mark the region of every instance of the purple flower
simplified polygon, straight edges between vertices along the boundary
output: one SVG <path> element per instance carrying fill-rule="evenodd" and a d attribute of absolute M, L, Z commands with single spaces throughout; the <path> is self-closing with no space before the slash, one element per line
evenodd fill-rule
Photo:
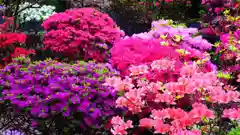
<path fill-rule="evenodd" d="M 88 101 L 83 101 L 83 103 L 82 101 L 80 105 L 79 105 L 77 109 L 80 111 L 87 113 L 88 111 L 89 105 L 90 107 L 90 102 Z"/>
<path fill-rule="evenodd" d="M 94 109 L 93 113 L 89 114 L 94 118 L 100 118 L 98 117 L 102 116 L 101 111 L 99 108 L 95 108 L 97 109 Z"/>
<path fill-rule="evenodd" d="M 3 132 L 2 135 L 24 135 L 24 133 L 22 133 L 16 130 L 7 130 Z"/>

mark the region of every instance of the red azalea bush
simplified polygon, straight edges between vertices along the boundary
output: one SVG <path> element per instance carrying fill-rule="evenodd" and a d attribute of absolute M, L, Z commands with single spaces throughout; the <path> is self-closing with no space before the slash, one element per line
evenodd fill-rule
<path fill-rule="evenodd" d="M 0 37 L 0 48 L 8 47 L 9 46 L 14 44 L 15 43 L 24 43 L 26 38 L 26 35 L 23 33 L 17 33 L 9 32 L 9 29 L 13 23 L 13 18 L 11 17 L 8 18 L 4 17 L 4 19 L 6 19 L 4 23 L 2 24 L 0 24 L 0 28 L 1 32 Z"/>
<path fill-rule="evenodd" d="M 183 66 L 180 71 L 180 75 L 176 81 L 168 82 L 161 82 L 156 77 L 156 82 L 143 77 L 150 73 L 155 72 L 155 70 L 162 71 L 168 71 L 167 73 L 174 71 L 175 61 L 166 61 L 164 65 L 158 63 L 155 60 L 150 66 L 143 64 L 139 66 L 132 66 L 130 69 L 130 76 L 127 76 L 123 79 L 115 77 L 106 79 L 106 85 L 112 86 L 120 93 L 120 97 L 116 101 L 118 107 L 123 107 L 128 108 L 128 112 L 120 116 L 113 117 L 111 121 L 112 127 L 111 132 L 115 135 L 124 135 L 128 133 L 135 134 L 144 134 L 140 132 L 142 128 L 148 129 L 149 133 L 156 133 L 172 135 L 200 135 L 225 134 L 229 131 L 232 124 L 228 119 L 232 120 L 233 122 L 240 119 L 240 111 L 239 107 L 240 97 L 240 93 L 236 91 L 223 88 L 223 83 L 218 80 L 216 72 L 202 72 L 202 68 L 196 65 L 196 63 Z M 161 62 L 162 59 L 156 60 Z"/>
<path fill-rule="evenodd" d="M 11 61 L 12 57 L 16 57 L 22 55 L 27 55 L 30 54 L 25 52 L 28 51 L 23 48 L 19 47 L 16 47 L 20 45 L 18 44 L 22 44 L 24 43 L 26 39 L 26 35 L 23 33 L 21 33 L 11 32 L 10 29 L 12 26 L 14 21 L 12 17 L 4 17 L 5 21 L 3 24 L 0 24 L 0 32 L 1 30 L 0 39 L 0 46 L 1 52 L 0 50 L 1 56 L 1 61 L 3 62 L 2 64 L 3 66 L 7 64 Z M 16 51 L 19 53 L 17 55 L 16 52 L 11 53 L 13 52 L 11 51 Z M 19 49 L 22 51 L 18 51 Z M 23 51 L 24 49 L 24 53 Z"/>
<path fill-rule="evenodd" d="M 46 49 L 51 49 L 52 51 L 62 53 L 70 57 L 79 55 L 84 57 L 84 59 L 92 59 L 98 61 L 104 61 L 110 56 L 108 51 L 111 47 L 114 42 L 120 40 L 123 34 L 114 21 L 106 14 L 100 12 L 92 8 L 81 8 L 79 9 L 75 9 L 67 10 L 64 12 L 52 15 L 47 20 L 46 19 L 42 25 L 47 32 L 44 36 L 44 43 Z"/>

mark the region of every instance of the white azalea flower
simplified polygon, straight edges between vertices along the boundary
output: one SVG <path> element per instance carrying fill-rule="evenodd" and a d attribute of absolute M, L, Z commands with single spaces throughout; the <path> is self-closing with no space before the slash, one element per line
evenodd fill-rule
<path fill-rule="evenodd" d="M 55 8 L 54 6 L 45 5 L 41 6 L 37 4 L 36 4 L 32 6 L 34 8 L 28 8 L 24 10 L 21 13 L 20 11 L 19 17 L 20 23 L 22 23 L 32 21 L 43 21 L 53 14 L 56 12 L 54 12 Z M 21 4 L 19 10 L 20 10 L 31 5 L 31 3 L 27 2 L 23 3 L 25 4 Z"/>

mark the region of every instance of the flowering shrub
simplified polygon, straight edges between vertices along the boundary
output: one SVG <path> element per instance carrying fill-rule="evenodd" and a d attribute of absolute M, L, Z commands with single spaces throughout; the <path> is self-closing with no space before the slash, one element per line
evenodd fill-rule
<path fill-rule="evenodd" d="M 239 3 L 238 1 L 230 0 L 202 0 L 202 4 L 204 5 L 205 9 L 206 10 L 201 10 L 200 12 L 202 15 L 202 30 L 200 30 L 201 32 L 205 34 L 210 35 L 220 36 L 220 35 L 236 29 L 239 25 L 238 26 L 239 20 L 238 13 L 239 7 Z"/>
<path fill-rule="evenodd" d="M 116 116 L 111 119 L 112 127 L 111 132 L 115 135 L 123 135 L 127 133 L 126 131 L 134 130 L 131 134 L 142 134 L 139 132 L 141 128 L 145 128 L 156 133 L 174 135 L 193 134 L 191 135 L 212 134 L 216 134 L 225 133 L 229 131 L 227 127 L 232 124 L 226 119 L 235 120 L 240 119 L 239 107 L 240 93 L 233 90 L 227 90 L 223 87 L 223 83 L 218 80 L 216 72 L 202 72 L 201 68 L 195 63 L 183 66 L 180 71 L 180 75 L 177 79 L 177 81 L 165 82 L 157 81 L 150 80 L 144 76 L 158 70 L 166 70 L 169 74 L 175 65 L 172 61 L 168 61 L 168 64 L 163 65 L 158 62 L 164 59 L 154 60 L 150 66 L 144 64 L 137 66 L 133 66 L 129 68 L 130 76 L 127 76 L 123 79 L 115 77 L 107 78 L 105 85 L 114 87 L 117 92 L 121 93 L 121 95 L 116 101 L 117 107 L 127 107 L 129 112 L 122 116 Z"/>
<path fill-rule="evenodd" d="M 26 39 L 26 35 L 22 33 L 15 33 L 9 32 L 9 27 L 10 29 L 13 23 L 13 18 L 9 17 L 9 18 L 4 17 L 4 19 L 6 19 L 4 23 L 2 24 L 0 24 L 0 31 L 1 29 L 0 39 L 1 43 L 0 41 L 0 48 L 4 48 L 14 44 L 15 43 L 24 43 L 25 39 Z"/>
<path fill-rule="evenodd" d="M 196 33 L 198 29 L 190 28 L 186 28 L 180 27 L 174 28 L 173 26 L 169 25 L 169 21 L 161 20 L 152 23 L 152 30 L 148 32 L 144 33 L 136 34 L 131 37 L 125 37 L 125 39 L 115 43 L 111 51 L 112 56 L 111 61 L 114 66 L 119 70 L 123 72 L 127 71 L 126 69 L 131 65 L 138 65 L 143 63 L 150 62 L 162 58 L 166 58 L 171 60 L 175 60 L 178 64 L 178 70 L 185 63 L 196 61 L 200 65 L 204 66 L 208 71 L 214 69 L 213 65 L 210 61 L 210 55 L 205 51 L 211 49 L 212 45 L 205 40 L 200 36 L 193 37 Z M 177 69 L 174 70 L 178 73 Z"/>
<path fill-rule="evenodd" d="M 228 33 L 221 35 L 220 39 L 221 41 L 216 43 L 215 46 L 215 51 L 213 54 L 213 58 L 217 64 L 218 65 L 218 69 L 223 71 L 224 72 L 229 74 L 231 76 L 227 78 L 224 78 L 228 80 L 228 81 L 234 79 L 235 75 L 236 77 L 238 73 L 239 75 L 240 67 L 240 58 L 239 60 L 240 54 L 240 46 L 239 41 L 240 37 L 239 36 L 240 30 L 236 30 L 238 31 Z"/>
<path fill-rule="evenodd" d="M 7 63 L 11 61 L 11 54 L 12 50 L 14 50 L 19 44 L 23 44 L 24 43 L 26 39 L 26 35 L 24 33 L 20 33 L 10 32 L 10 30 L 13 24 L 13 18 L 9 17 L 4 17 L 5 21 L 4 23 L 0 24 L 0 33 L 1 31 L 0 38 L 0 49 L 1 57 L 0 59 L 3 66 L 7 64 Z M 14 55 L 13 53 L 12 55 Z"/>
<path fill-rule="evenodd" d="M 93 59 L 99 61 L 104 61 L 110 56 L 108 51 L 111 47 L 114 42 L 119 40 L 123 34 L 112 19 L 106 14 L 100 12 L 92 8 L 82 8 L 78 9 L 65 10 L 65 12 L 52 15 L 47 20 L 46 19 L 42 25 L 47 32 L 44 36 L 44 40 L 45 48 L 53 51 L 62 53 L 68 56 L 76 56 L 80 55 L 87 59 Z"/>
<path fill-rule="evenodd" d="M 19 13 L 19 17 L 20 23 L 22 23 L 32 21 L 42 21 L 46 19 L 50 16 L 56 12 L 54 12 L 55 8 L 55 7 L 47 5 L 41 5 L 41 6 L 37 4 L 34 4 L 34 5 L 30 7 L 32 8 L 23 9 L 30 6 L 32 4 L 28 2 L 26 2 L 24 3 L 19 6 L 19 10 L 24 10 Z"/>
<path fill-rule="evenodd" d="M 15 113 L 22 112 L 26 113 L 32 117 L 32 125 L 42 127 L 46 121 L 53 122 L 56 127 L 62 126 L 68 129 L 69 133 L 76 132 L 84 128 L 96 126 L 112 115 L 116 113 L 117 109 L 112 108 L 115 106 L 116 95 L 112 87 L 102 85 L 106 77 L 114 76 L 119 74 L 108 64 L 103 64 L 91 62 L 87 63 L 80 61 L 74 64 L 61 63 L 53 60 L 49 60 L 32 62 L 28 59 L 24 57 L 19 57 L 14 59 L 13 63 L 11 63 L 4 68 L 0 70 L 0 84 L 3 88 L 2 93 L 2 101 L 10 103 L 13 108 L 14 106 Z M 58 122 L 64 119 L 64 122 Z M 80 125 L 81 129 L 78 129 Z M 41 129 L 45 132 L 41 127 Z"/>

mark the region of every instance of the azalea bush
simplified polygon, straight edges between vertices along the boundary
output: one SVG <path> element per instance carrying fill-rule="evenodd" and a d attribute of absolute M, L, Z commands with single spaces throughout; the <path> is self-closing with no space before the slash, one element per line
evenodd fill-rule
<path fill-rule="evenodd" d="M 85 60 L 92 59 L 98 61 L 106 61 L 109 56 L 109 50 L 114 42 L 118 41 L 122 37 L 124 33 L 120 30 L 112 19 L 106 14 L 100 12 L 92 8 L 81 8 L 79 9 L 71 9 L 61 13 L 55 14 L 49 17 L 42 25 L 47 33 L 44 36 L 44 40 L 45 48 L 63 54 L 67 57 L 71 57 L 71 59 L 81 58 L 82 56 Z"/>
<path fill-rule="evenodd" d="M 82 61 L 72 64 L 63 63 L 52 60 L 39 61 L 31 62 L 29 58 L 23 57 L 17 57 L 12 63 L 8 64 L 5 68 L 0 70 L 0 80 L 2 89 L 2 93 L 0 103 L 11 107 L 14 114 L 17 115 L 25 114 L 29 117 L 29 121 L 23 121 L 23 123 L 31 121 L 31 127 L 37 128 L 39 132 L 46 134 L 59 132 L 64 133 L 72 134 L 87 131 L 91 129 L 99 129 L 103 122 L 110 116 L 122 111 L 115 107 L 116 94 L 113 88 L 103 85 L 105 78 L 119 75 L 110 65 L 110 64 L 90 62 L 86 63 Z M 15 127 L 17 130 L 22 131 L 24 127 Z"/>
<path fill-rule="evenodd" d="M 143 134 L 144 129 L 150 134 L 156 133 L 174 135 L 192 134 L 193 135 L 225 134 L 230 131 L 230 127 L 234 127 L 236 120 L 240 120 L 239 109 L 240 93 L 237 91 L 224 89 L 223 84 L 217 77 L 216 71 L 208 72 L 202 72 L 202 68 L 195 63 L 183 66 L 180 70 L 180 75 L 176 81 L 167 82 L 163 82 L 155 78 L 155 81 L 147 78 L 148 74 L 151 74 L 157 71 L 164 71 L 168 74 L 174 71 L 175 61 L 160 59 L 148 64 L 142 64 L 138 66 L 132 65 L 129 69 L 130 75 L 123 78 L 114 77 L 106 79 L 105 85 L 114 87 L 117 92 L 121 93 L 121 95 L 116 101 L 117 107 L 123 107 L 128 109 L 127 113 L 113 117 L 111 121 L 112 126 L 111 131 L 113 135 L 123 135 L 128 133 L 133 134 Z M 165 64 L 162 64 L 161 61 L 165 61 Z"/>
<path fill-rule="evenodd" d="M 0 32 L 1 30 L 0 39 L 0 55 L 1 65 L 4 66 L 10 62 L 11 62 L 12 58 L 22 55 L 25 55 L 34 54 L 34 51 L 32 50 L 28 50 L 23 48 L 23 44 L 24 44 L 27 37 L 24 33 L 12 32 L 11 31 L 12 26 L 14 21 L 12 17 L 4 17 L 5 20 L 4 23 L 0 24 Z"/>
<path fill-rule="evenodd" d="M 237 77 L 237 76 L 240 72 L 240 50 L 239 37 L 240 31 L 238 30 L 234 31 L 236 32 L 231 32 L 224 34 L 220 37 L 220 42 L 216 42 L 214 48 L 215 48 L 215 52 L 212 53 L 212 57 L 214 61 L 218 66 L 218 69 L 222 71 L 224 75 L 226 76 L 221 78 L 224 78 L 230 84 L 232 84 L 238 86 L 239 86 L 237 82 L 236 83 Z"/>
<path fill-rule="evenodd" d="M 202 16 L 202 27 L 201 32 L 204 34 L 215 36 L 219 36 L 222 34 L 230 32 L 228 31 L 232 31 L 236 30 L 236 27 L 238 27 L 239 19 L 238 13 L 239 7 L 239 2 L 234 0 L 202 0 L 202 5 L 204 5 L 204 9 L 200 11 L 200 13 Z"/>
<path fill-rule="evenodd" d="M 171 60 L 175 60 L 178 64 L 178 68 L 174 71 L 178 72 L 181 66 L 185 63 L 197 62 L 198 64 L 203 66 L 206 71 L 216 70 L 215 66 L 211 63 L 210 58 L 210 54 L 206 51 L 211 49 L 212 45 L 200 36 L 197 36 L 197 29 L 191 28 L 185 28 L 181 26 L 176 27 L 169 24 L 171 21 L 160 20 L 152 22 L 152 30 L 148 32 L 137 34 L 135 34 L 131 37 L 126 37 L 122 40 L 116 43 L 111 50 L 111 64 L 119 70 L 126 73 L 129 66 L 133 64 L 133 65 L 137 65 L 155 60 L 162 58 L 166 58 Z"/>

